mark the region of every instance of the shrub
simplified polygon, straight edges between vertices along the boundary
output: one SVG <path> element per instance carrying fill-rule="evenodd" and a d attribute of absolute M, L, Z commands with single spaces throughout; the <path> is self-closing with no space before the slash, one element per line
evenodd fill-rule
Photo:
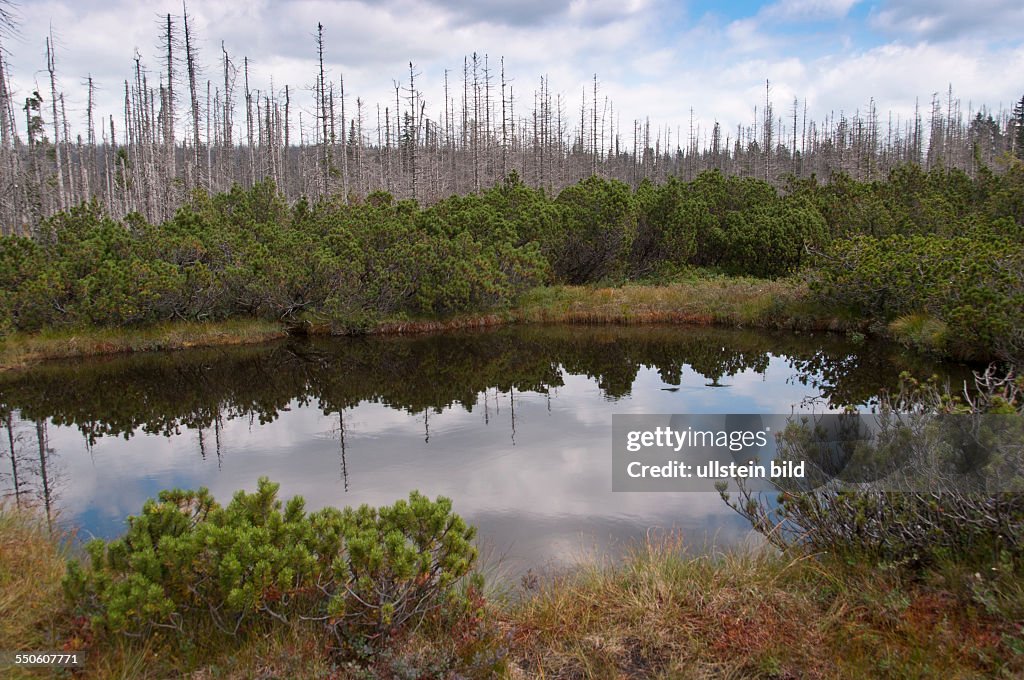
<path fill-rule="evenodd" d="M 952 354 L 959 356 L 998 356 L 1013 360 L 1024 354 L 1024 340 L 1019 329 L 1024 328 L 1024 245 L 1007 239 L 941 238 L 929 236 L 875 238 L 862 236 L 835 243 L 820 260 L 818 268 L 808 274 L 812 290 L 825 303 L 847 308 L 857 314 L 889 323 L 908 315 L 931 318 L 930 329 L 919 329 L 909 317 L 896 325 L 912 338 L 924 330 Z"/>
<path fill-rule="evenodd" d="M 555 276 L 561 281 L 572 284 L 592 282 L 617 273 L 626 265 L 637 230 L 637 218 L 632 194 L 627 186 L 615 180 L 607 180 L 593 176 L 576 185 L 569 186 L 560 193 L 556 202 L 561 211 L 561 222 L 541 237 L 542 247 L 551 264 Z"/>
<path fill-rule="evenodd" d="M 140 515 L 129 517 L 127 534 L 108 543 L 98 538 L 87 545 L 91 565 L 87 569 L 73 562 L 64 585 L 70 598 L 103 631 L 143 633 L 158 627 L 171 627 L 184 634 L 196 618 L 208 620 L 226 632 L 236 634 L 244 622 L 263 617 L 285 618 L 292 613 L 319 573 L 326 571 L 341 549 L 341 525 L 324 520 L 331 516 L 320 512 L 306 517 L 301 497 L 294 497 L 284 509 L 276 497 L 277 485 L 263 478 L 254 494 L 239 492 L 225 509 L 220 507 L 205 488 L 197 491 L 169 490 L 146 502 Z"/>
<path fill-rule="evenodd" d="M 459 607 L 457 583 L 472 570 L 477 554 L 471 543 L 475 531 L 451 511 L 451 501 L 442 497 L 433 502 L 417 492 L 387 508 L 328 509 L 306 514 L 303 499 L 297 496 L 284 505 L 275 497 L 279 486 L 262 477 L 254 493 L 238 492 L 226 507 L 220 507 L 205 488 L 194 491 L 170 490 L 145 503 L 141 515 L 129 517 L 127 534 L 108 543 L 99 539 L 88 543 L 89 566 L 72 561 L 64 581 L 65 594 L 78 613 L 89 616 L 96 632 L 145 634 L 159 628 L 173 629 L 182 642 L 212 626 L 231 636 L 262 626 L 306 620 L 324 622 L 343 655 L 362 648 L 379 648 L 396 632 L 447 605 Z"/>
<path fill-rule="evenodd" d="M 780 548 L 822 552 L 875 565 L 894 565 L 916 572 L 954 562 L 961 568 L 985 572 L 1002 566 L 1006 555 L 1013 555 L 1013 573 L 1020 575 L 1024 570 L 1020 557 L 1024 548 L 1024 440 L 1024 379 L 1011 375 L 997 379 L 991 369 L 978 379 L 979 390 L 971 401 L 951 395 L 933 382 L 919 383 L 906 376 L 900 394 L 882 399 L 877 412 L 881 428 L 875 441 L 866 444 L 858 435 L 836 448 L 805 425 L 794 422 L 779 438 L 779 457 L 815 461 L 814 451 L 832 451 L 830 459 L 817 458 L 817 477 L 805 483 L 779 483 L 779 495 L 755 495 L 743 488 L 737 498 L 719 489 L 726 503 L 750 521 L 755 529 Z M 841 474 L 828 467 L 836 455 L 849 456 Z M 873 481 L 894 473 L 884 484 Z"/>
<path fill-rule="evenodd" d="M 471 542 L 476 531 L 451 511 L 451 501 L 441 497 L 435 502 L 414 491 L 408 501 L 400 500 L 393 506 L 377 509 L 364 505 L 356 509 L 347 508 L 340 517 L 345 537 L 345 559 L 334 562 L 333 578 L 336 591 L 328 606 L 330 629 L 340 643 L 347 644 L 354 638 L 367 641 L 377 647 L 406 624 L 451 603 L 447 600 L 455 596 L 454 585 L 470 571 L 478 555 Z"/>

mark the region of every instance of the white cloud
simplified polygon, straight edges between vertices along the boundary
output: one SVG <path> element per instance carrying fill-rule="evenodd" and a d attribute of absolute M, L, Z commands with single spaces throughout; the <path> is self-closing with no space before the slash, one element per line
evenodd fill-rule
<path fill-rule="evenodd" d="M 838 19 L 846 16 L 850 10 L 860 0 L 780 0 L 773 4 L 765 6 L 761 12 L 762 16 L 774 19 L 799 20 L 817 20 Z"/>
<path fill-rule="evenodd" d="M 870 23 L 875 28 L 900 38 L 938 42 L 958 41 L 967 38 L 987 40 L 1011 39 L 1019 44 L 1021 37 L 1021 29 L 1024 25 L 1024 6 L 1018 0 L 977 0 L 969 3 L 956 0 L 905 0 L 901 2 L 884 2 L 881 7 L 873 9 L 870 15 Z"/>

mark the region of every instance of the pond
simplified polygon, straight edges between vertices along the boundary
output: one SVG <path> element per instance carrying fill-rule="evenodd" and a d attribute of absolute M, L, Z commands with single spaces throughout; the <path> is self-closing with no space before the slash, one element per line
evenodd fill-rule
<path fill-rule="evenodd" d="M 208 487 L 222 503 L 264 475 L 281 484 L 281 497 L 305 496 L 309 510 L 329 505 L 389 504 L 416 489 L 430 496 L 449 496 L 456 511 L 479 528 L 479 541 L 487 563 L 509 573 L 559 566 L 599 554 L 615 554 L 653 530 L 680 530 L 697 552 L 746 540 L 750 527 L 713 493 L 612 493 L 611 488 L 612 414 L 673 413 L 784 413 L 870 404 L 882 390 L 895 388 L 902 370 L 923 378 L 935 374 L 959 385 L 970 372 L 963 365 L 931 363 L 888 344 L 854 343 L 841 336 L 668 326 L 627 327 L 531 326 L 424 336 L 292 339 L 264 345 L 143 354 L 41 364 L 31 370 L 0 375 L 0 493 L 19 503 L 39 502 L 57 525 L 79 528 L 79 537 L 113 537 L 123 531 L 125 519 L 161 489 Z"/>

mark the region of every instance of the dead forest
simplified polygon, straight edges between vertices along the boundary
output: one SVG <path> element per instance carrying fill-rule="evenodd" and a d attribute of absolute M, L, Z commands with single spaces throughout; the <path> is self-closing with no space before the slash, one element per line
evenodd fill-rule
<path fill-rule="evenodd" d="M 370 103 L 346 88 L 343 74 L 329 75 L 324 65 L 328 45 L 326 28 L 318 26 L 310 49 L 320 64 L 311 88 L 286 85 L 265 92 L 249 86 L 250 60 L 221 46 L 220 54 L 201 54 L 189 13 L 162 19 L 162 60 L 147 63 L 137 51 L 123 90 L 121 115 L 97 116 L 94 95 L 97 85 L 89 74 L 66 74 L 88 84 L 85 119 L 71 120 L 59 83 L 61 63 L 51 37 L 46 39 L 45 85 L 29 93 L 13 89 L 8 53 L 0 42 L 0 224 L 3 234 L 30 234 L 44 217 L 91 200 L 116 219 L 136 211 L 156 225 L 172 216 L 196 189 L 214 193 L 271 179 L 287 199 L 335 197 L 354 203 L 379 190 L 423 204 L 488 188 L 514 171 L 528 185 L 553 193 L 594 174 L 636 187 L 644 178 L 660 182 L 672 175 L 688 181 L 710 168 L 730 175 L 763 179 L 779 187 L 788 176 L 828 178 L 839 171 L 859 180 L 885 179 L 892 168 L 906 163 L 962 169 L 972 176 L 981 164 L 995 169 L 1019 135 L 1016 112 L 966 108 L 951 88 L 916 107 L 910 120 L 880 111 L 872 100 L 861 110 L 809 120 L 806 101 L 775 102 L 766 80 L 764 101 L 752 103 L 750 123 L 728 130 L 716 122 L 709 130 L 693 124 L 693 109 L 679 112 L 687 125 L 653 127 L 649 120 L 622 120 L 596 76 L 577 93 L 552 92 L 548 78 L 540 76 L 531 90 L 506 78 L 504 59 L 478 53 L 466 57 L 458 70 L 445 70 L 443 101 L 427 101 L 416 80 L 422 76 L 410 62 L 390 101 Z"/>

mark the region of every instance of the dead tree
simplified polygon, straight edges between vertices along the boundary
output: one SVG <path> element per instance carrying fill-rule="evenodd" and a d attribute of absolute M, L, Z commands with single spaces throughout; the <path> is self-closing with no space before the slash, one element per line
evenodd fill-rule
<path fill-rule="evenodd" d="M 201 182 L 200 175 L 201 169 L 200 146 L 200 112 L 197 86 L 197 54 L 189 24 L 189 17 L 185 3 L 183 1 L 183 20 L 186 55 L 186 67 L 189 81 L 193 138 L 193 163 L 195 175 L 195 185 L 199 186 Z"/>

